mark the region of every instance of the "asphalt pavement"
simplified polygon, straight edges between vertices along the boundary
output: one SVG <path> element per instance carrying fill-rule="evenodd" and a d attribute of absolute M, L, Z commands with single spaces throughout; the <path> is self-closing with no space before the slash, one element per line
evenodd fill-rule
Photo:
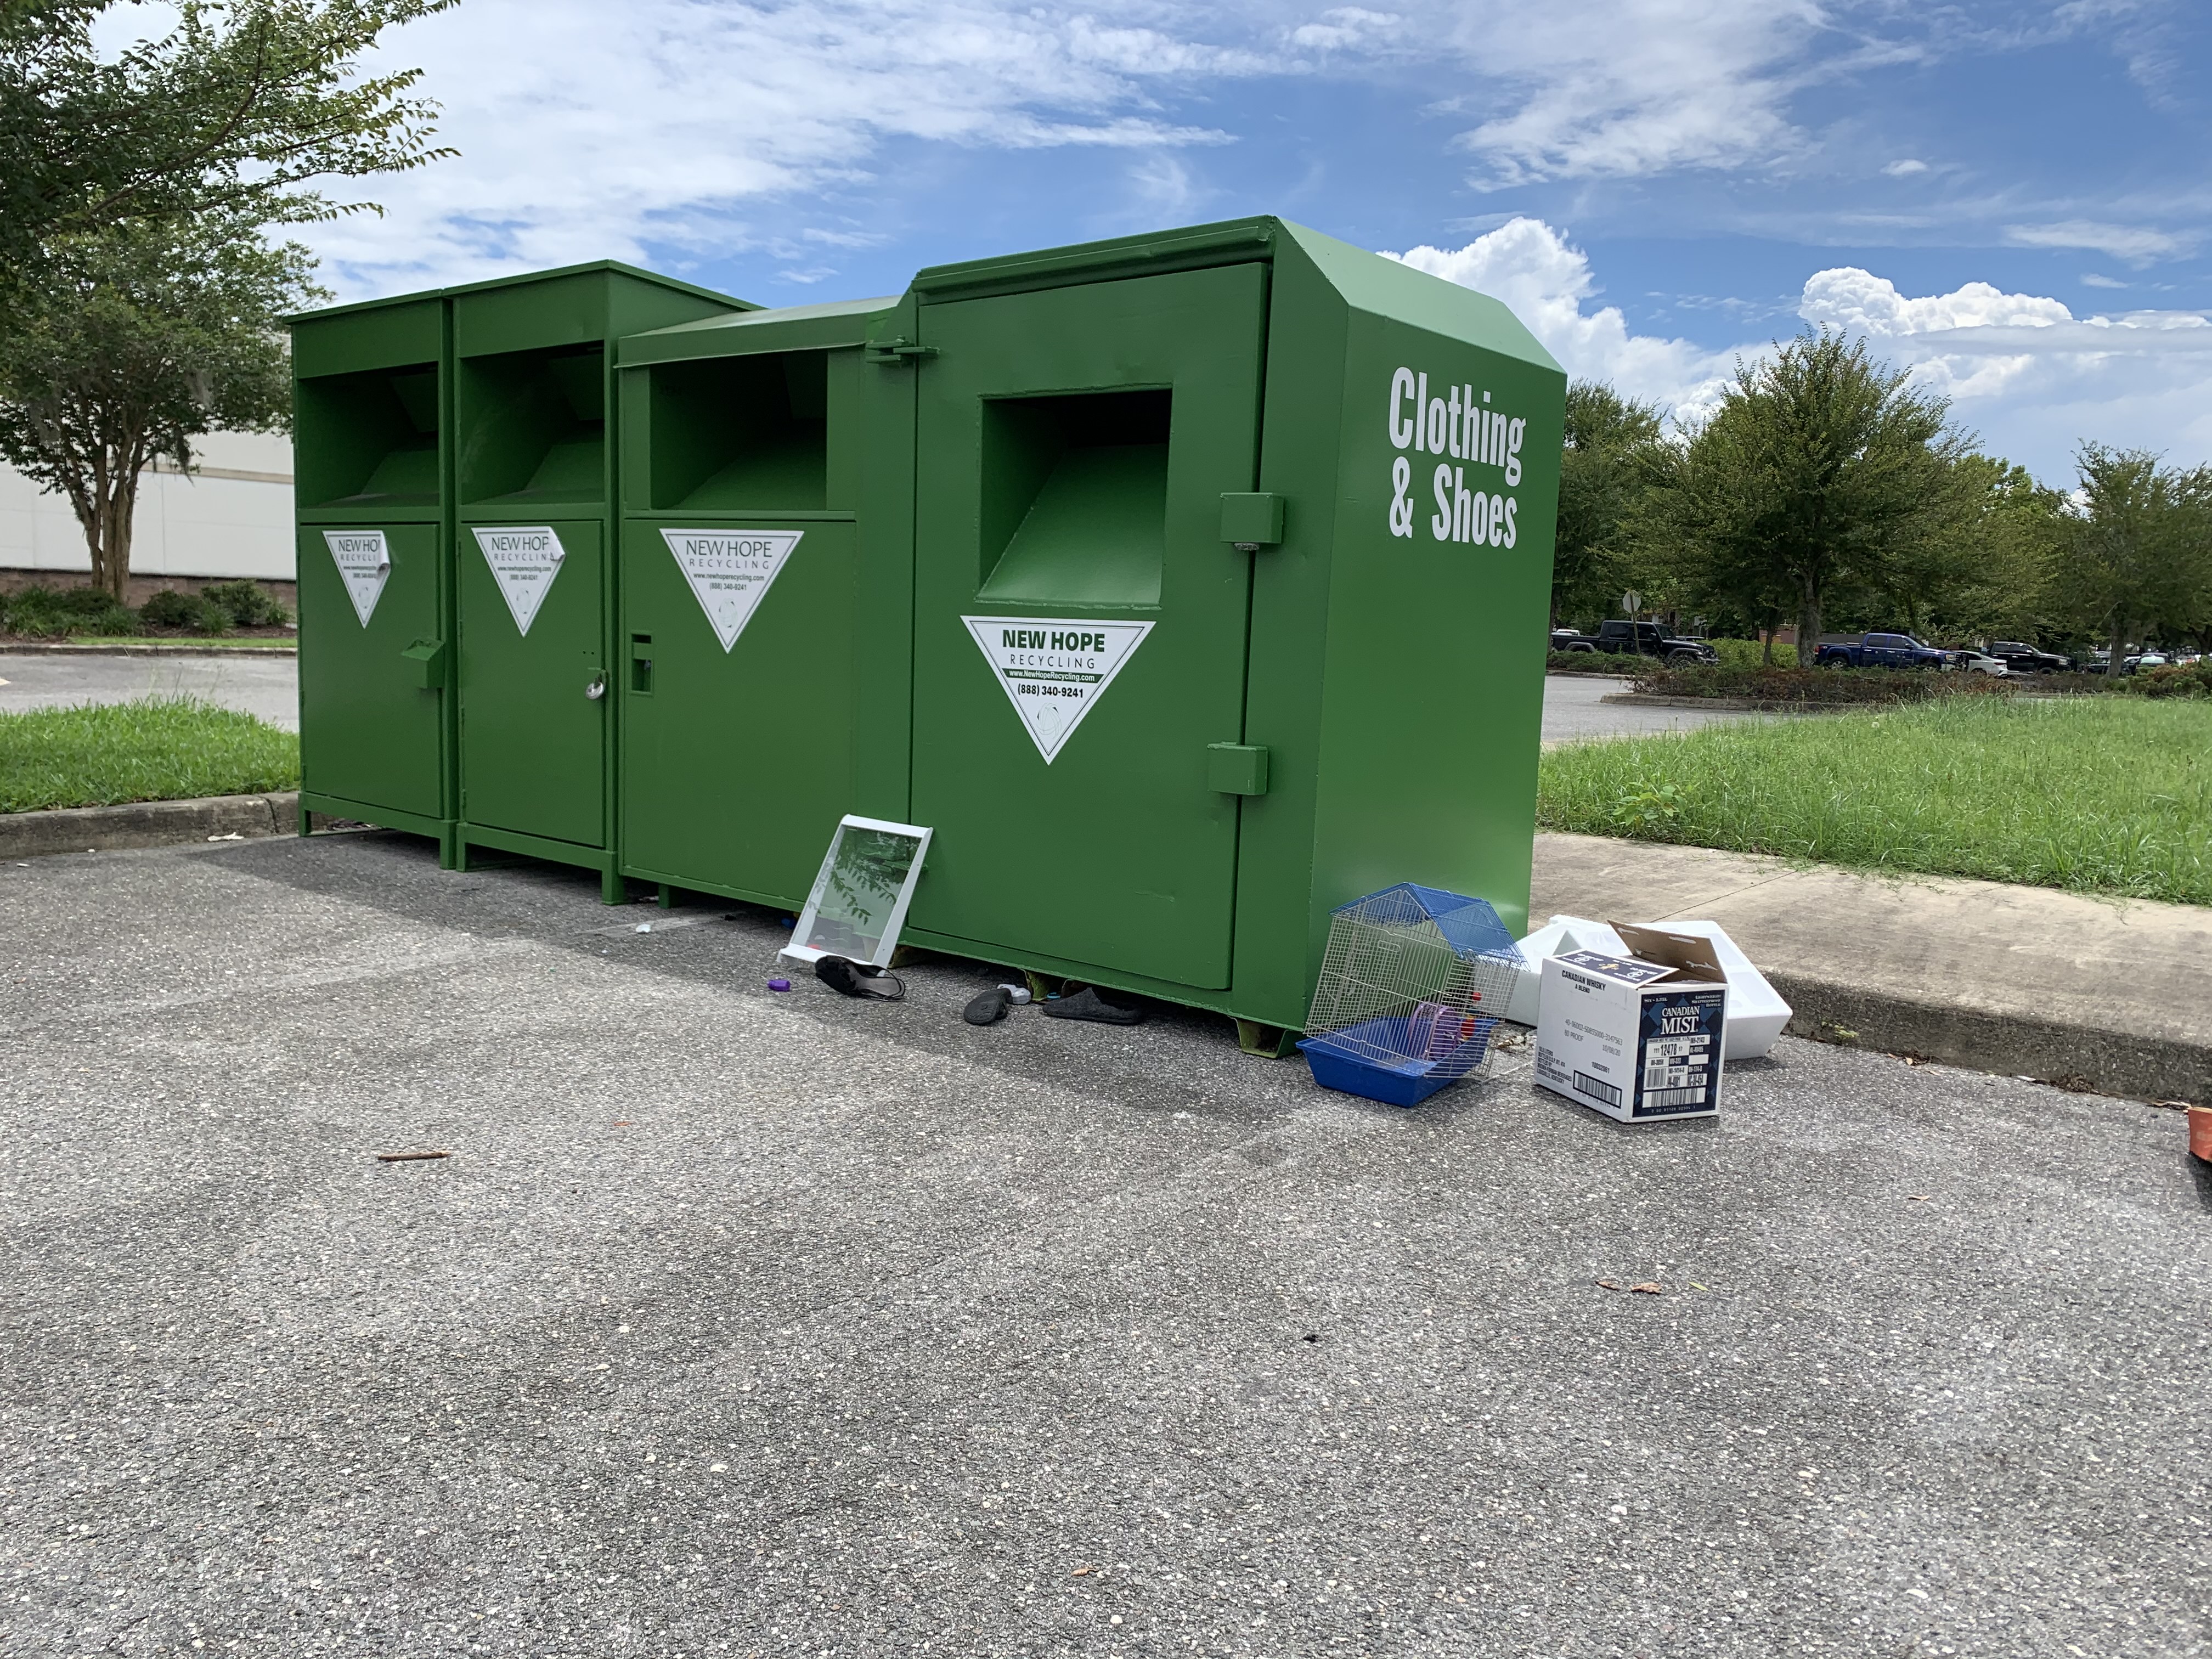
<path fill-rule="evenodd" d="M 297 657 L 258 653 L 235 655 L 115 655 L 70 653 L 0 652 L 0 714 L 43 708 L 120 702 L 151 695 L 192 696 L 246 712 L 289 731 L 298 728 Z"/>
<path fill-rule="evenodd" d="M 8 1256 L 0 1280 L 0 1645 L 11 1654 L 1436 1656 L 2209 1653 L 2212 1194 L 2171 1111 L 1785 1039 L 1769 1061 L 1731 1069 L 1717 1121 L 1627 1129 L 1531 1087 L 1523 1060 L 1405 1112 L 1318 1090 L 1299 1064 L 1240 1054 L 1224 1022 L 1167 1012 L 1133 1031 L 1016 1017 L 976 1030 L 957 1011 L 990 971 L 942 961 L 910 969 L 902 1005 L 764 988 L 781 929 L 762 911 L 599 907 L 594 877 L 534 866 L 440 873 L 428 843 L 376 833 L 41 860 L 0 868 L 1 1187 Z"/>
<path fill-rule="evenodd" d="M 1769 721 L 1790 716 L 1746 711 L 1609 704 L 1601 700 L 1609 694 L 1629 691 L 1632 684 L 1629 678 L 1593 676 L 1548 675 L 1545 682 L 1542 740 L 1547 747 L 1568 741 L 1685 731 L 1725 721 Z"/>

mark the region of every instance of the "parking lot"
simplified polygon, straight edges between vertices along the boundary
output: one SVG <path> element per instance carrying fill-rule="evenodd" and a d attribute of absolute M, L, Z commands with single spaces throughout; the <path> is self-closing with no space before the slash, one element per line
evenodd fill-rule
<path fill-rule="evenodd" d="M 1732 1073 L 1718 1121 L 1624 1129 L 1529 1086 L 1523 1060 L 1408 1112 L 1318 1091 L 1301 1064 L 1242 1055 L 1221 1022 L 1166 1012 L 1133 1031 L 1017 1017 L 978 1030 L 957 1014 L 988 970 L 942 960 L 915 967 L 899 1006 L 763 988 L 782 930 L 763 912 L 599 907 L 595 878 L 535 866 L 440 873 L 426 843 L 381 834 L 40 860 L 0 869 L 7 1219 L 0 1627 L 11 1654 L 991 1655 L 2206 1654 L 2211 1186 L 2187 1164 L 2172 1112 L 1796 1041 Z"/>

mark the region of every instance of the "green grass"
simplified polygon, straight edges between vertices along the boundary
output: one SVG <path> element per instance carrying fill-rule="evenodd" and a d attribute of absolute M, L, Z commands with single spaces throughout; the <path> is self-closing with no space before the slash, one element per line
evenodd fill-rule
<path fill-rule="evenodd" d="M 298 738 L 246 714 L 189 698 L 154 697 L 121 704 L 41 710 L 0 715 L 0 812 L 293 789 L 299 782 Z"/>
<path fill-rule="evenodd" d="M 232 649 L 276 648 L 296 649 L 296 639 L 276 636 L 71 635 L 67 643 L 76 645 L 153 647 L 173 646 L 209 647 Z M 9 648 L 4 643 L 0 643 L 0 653 Z"/>
<path fill-rule="evenodd" d="M 1962 876 L 2090 892 L 2212 905 L 2212 702 L 2105 697 L 2027 702 L 1979 697 L 1761 725 L 1728 723 L 1684 734 L 1566 744 L 1542 757 L 1538 819 L 1543 828 L 1781 855 L 1871 869 Z"/>

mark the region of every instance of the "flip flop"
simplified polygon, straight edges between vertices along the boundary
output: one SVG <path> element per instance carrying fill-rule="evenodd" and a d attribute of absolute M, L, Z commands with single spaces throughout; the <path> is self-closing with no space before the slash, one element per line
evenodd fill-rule
<path fill-rule="evenodd" d="M 1011 995 L 1006 988 L 1000 986 L 981 993 L 970 1000 L 963 1010 L 963 1018 L 965 1022 L 974 1026 L 988 1026 L 1006 1018 L 1011 1004 Z"/>

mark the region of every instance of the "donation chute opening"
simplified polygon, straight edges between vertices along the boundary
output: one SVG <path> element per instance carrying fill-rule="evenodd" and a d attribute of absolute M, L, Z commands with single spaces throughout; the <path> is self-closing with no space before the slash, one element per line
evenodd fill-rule
<path fill-rule="evenodd" d="M 1414 465 L 1407 452 L 1449 458 L 1436 462 L 1430 481 L 1437 511 L 1427 517 L 1430 533 L 1435 540 L 1511 548 L 1517 539 L 1517 500 L 1510 494 L 1487 492 L 1484 470 L 1498 474 L 1506 490 L 1521 483 L 1525 419 L 1491 407 L 1492 392 L 1465 383 L 1451 384 L 1437 395 L 1426 372 L 1400 366 L 1394 373 L 1389 392 L 1389 435 L 1394 447 L 1389 529 L 1394 536 L 1413 538 L 1418 509 L 1412 493 Z"/>

